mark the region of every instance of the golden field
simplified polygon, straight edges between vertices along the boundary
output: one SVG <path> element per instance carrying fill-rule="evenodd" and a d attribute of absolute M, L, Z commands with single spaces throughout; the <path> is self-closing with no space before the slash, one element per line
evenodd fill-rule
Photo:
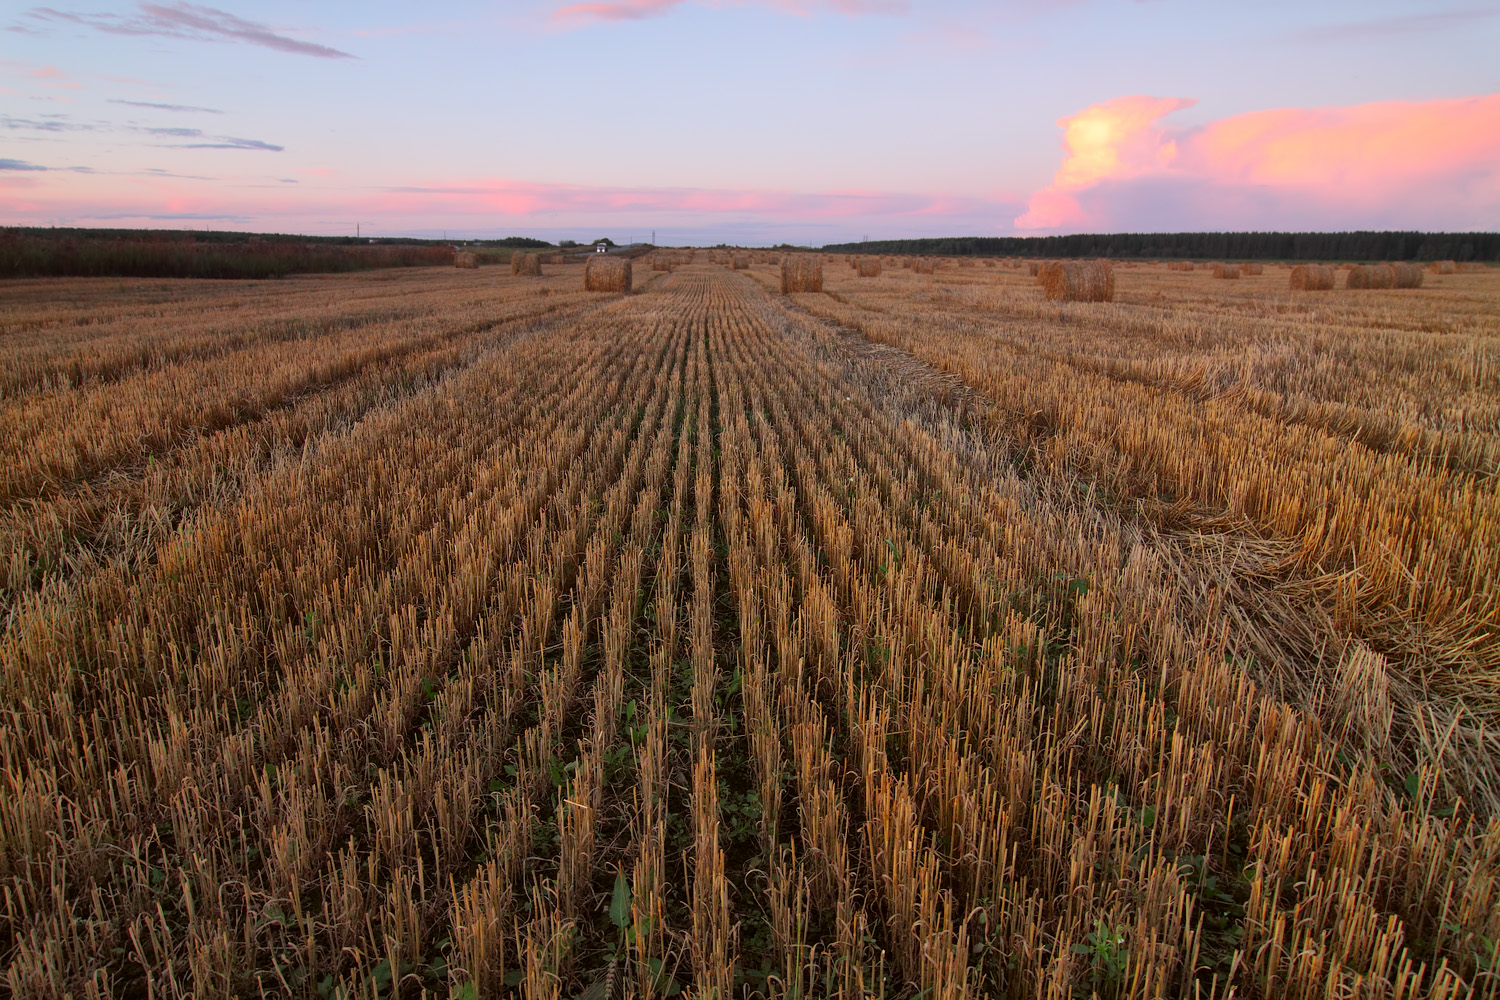
<path fill-rule="evenodd" d="M 1116 265 L 1112 302 L 1055 302 L 1015 263 L 827 258 L 820 291 L 782 295 L 779 257 L 701 252 L 636 263 L 633 294 L 584 293 L 581 266 L 544 264 L 542 276 L 437 268 L 253 282 L 54 278 L 0 283 L 0 587 L 0 979 L 13 997 L 587 998 L 1481 998 L 1500 990 L 1500 271 L 1428 274 L 1422 288 L 1290 292 L 1285 266 L 1227 281 L 1157 265 Z"/>

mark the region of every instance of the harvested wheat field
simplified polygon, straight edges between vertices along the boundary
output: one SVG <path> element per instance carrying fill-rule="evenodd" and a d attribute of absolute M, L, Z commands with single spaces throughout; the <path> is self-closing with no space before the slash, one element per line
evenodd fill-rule
<path fill-rule="evenodd" d="M 569 269 L 538 277 L 446 267 L 264 282 L 55 279 L 0 284 L 0 432 L 6 610 L 0 661 L 0 969 L 12 997 L 577 998 L 1478 998 L 1496 994 L 1500 953 L 1500 272 L 1432 272 L 1421 288 L 1294 292 L 1284 266 L 1229 282 L 1164 264 L 1121 269 L 1108 302 L 1052 301 L 1024 269 L 821 267 L 821 291 L 782 293 L 783 265 L 735 260 L 645 269 L 631 294 L 593 295 Z"/>

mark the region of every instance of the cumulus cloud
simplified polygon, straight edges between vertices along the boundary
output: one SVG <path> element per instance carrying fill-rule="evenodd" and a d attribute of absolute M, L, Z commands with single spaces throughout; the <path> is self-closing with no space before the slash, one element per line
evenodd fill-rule
<path fill-rule="evenodd" d="M 147 3 L 138 4 L 138 14 L 131 16 L 108 13 L 81 13 L 42 7 L 29 11 L 27 15 L 35 21 L 76 24 L 110 34 L 136 36 L 160 36 L 180 39 L 241 42 L 284 52 L 323 58 L 343 59 L 354 58 L 351 54 L 326 46 L 297 39 L 278 33 L 267 25 L 243 19 L 224 10 L 183 2 L 168 5 Z"/>
<path fill-rule="evenodd" d="M 1051 184 L 1034 194 L 1015 224 L 1018 229 L 1051 231 L 1363 228 L 1476 229 L 1500 224 L 1500 94 L 1479 97 L 1416 102 L 1383 102 L 1349 107 L 1273 109 L 1237 115 L 1192 128 L 1172 127 L 1161 120 L 1196 103 L 1190 99 L 1129 96 L 1094 105 L 1060 121 L 1067 153 Z"/>

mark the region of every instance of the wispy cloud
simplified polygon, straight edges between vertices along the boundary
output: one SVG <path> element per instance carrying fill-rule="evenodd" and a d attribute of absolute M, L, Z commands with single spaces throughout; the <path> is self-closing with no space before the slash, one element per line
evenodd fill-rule
<path fill-rule="evenodd" d="M 31 172 L 58 172 L 92 174 L 96 172 L 92 168 L 84 166 L 58 167 L 50 167 L 16 159 L 0 158 L 0 171 Z"/>
<path fill-rule="evenodd" d="M 1407 36 L 1416 33 L 1460 28 L 1477 22 L 1500 17 L 1500 8 L 1490 7 L 1434 12 L 1317 26 L 1292 33 L 1288 36 L 1291 40 L 1321 44 L 1380 37 Z"/>
<path fill-rule="evenodd" d="M 66 115 L 45 115 L 31 119 L 0 115 L 0 128 L 15 130 L 25 130 L 57 133 L 79 131 L 96 131 L 100 127 L 96 124 L 71 121 Z"/>
<path fill-rule="evenodd" d="M 206 134 L 201 129 L 184 127 L 151 127 L 131 126 L 129 130 L 157 138 L 191 140 L 195 141 L 180 143 L 162 143 L 156 144 L 168 148 L 207 149 L 237 149 L 281 152 L 285 147 L 259 140 Z"/>
<path fill-rule="evenodd" d="M 70 79 L 69 74 L 53 65 L 38 65 L 18 60 L 0 60 L 0 70 L 18 74 L 38 82 L 42 86 L 49 89 L 73 90 L 82 88 L 82 84 Z"/>
<path fill-rule="evenodd" d="M 858 217 L 907 217 L 972 215 L 996 208 L 997 203 L 975 198 L 877 191 L 794 192 L 781 190 L 617 187 L 550 184 L 504 179 L 488 179 L 469 183 L 418 185 L 385 188 L 382 202 L 389 208 L 415 208 L 423 205 L 449 210 L 517 216 L 529 216 L 579 212 L 609 214 L 642 211 L 646 212 L 774 217 L 804 219 L 834 219 Z"/>
<path fill-rule="evenodd" d="M 86 13 L 58 10 L 47 7 L 34 8 L 26 14 L 32 21 L 75 24 L 111 34 L 134 36 L 156 36 L 203 41 L 232 41 L 260 46 L 278 51 L 321 58 L 344 59 L 356 58 L 349 53 L 327 46 L 290 37 L 262 23 L 246 20 L 220 9 L 182 2 L 168 5 L 147 3 L 138 4 L 139 14 L 130 16 L 108 13 Z"/>
<path fill-rule="evenodd" d="M 136 175 L 151 178 L 187 179 L 189 180 L 212 181 L 217 179 L 213 177 L 198 175 L 185 175 L 169 171 L 162 168 L 148 168 L 135 172 Z"/>
<path fill-rule="evenodd" d="M 256 139 L 205 133 L 202 129 L 183 127 L 149 127 L 133 125 L 118 126 L 99 122 L 77 122 L 62 114 L 50 114 L 32 118 L 22 118 L 0 115 L 0 128 L 16 131 L 31 131 L 52 133 L 120 131 L 142 135 L 161 140 L 184 140 L 180 142 L 157 142 L 151 144 L 167 148 L 200 149 L 221 149 L 278 152 L 285 151 L 283 146 Z"/>
<path fill-rule="evenodd" d="M 573 3 L 558 9 L 551 14 L 551 20 L 557 23 L 615 22 L 638 21 L 663 16 L 684 5 L 689 0 L 602 0 L 598 2 Z M 822 9 L 828 9 L 847 16 L 874 14 L 904 14 L 910 9 L 906 0 L 758 0 L 763 4 L 794 14 L 807 15 Z"/>
<path fill-rule="evenodd" d="M 613 2 L 594 2 L 573 4 L 555 11 L 551 18 L 556 22 L 583 21 L 633 21 L 662 16 L 681 5 L 686 0 L 613 0 Z"/>
<path fill-rule="evenodd" d="M 221 110 L 212 108 L 152 102 L 139 101 L 120 99 L 110 99 L 109 103 L 142 108 L 178 112 L 206 113 L 220 115 L 225 113 Z"/>
<path fill-rule="evenodd" d="M 1232 229 L 1485 228 L 1500 224 L 1500 93 L 1487 96 L 1419 102 L 1384 102 L 1346 107 L 1280 108 L 1232 116 L 1195 128 L 1173 128 L 1161 119 L 1196 102 L 1188 99 L 1128 96 L 1097 104 L 1061 121 L 1067 153 L 1051 185 L 1035 193 L 1015 225 L 1022 229 L 1057 231 L 1155 231 Z"/>
<path fill-rule="evenodd" d="M 180 212 L 157 213 L 127 212 L 123 213 L 88 215 L 88 219 L 107 221 L 132 220 L 139 219 L 160 221 L 164 220 L 177 221 L 226 221 L 241 224 L 250 222 L 250 217 L 243 215 L 212 213 Z"/>

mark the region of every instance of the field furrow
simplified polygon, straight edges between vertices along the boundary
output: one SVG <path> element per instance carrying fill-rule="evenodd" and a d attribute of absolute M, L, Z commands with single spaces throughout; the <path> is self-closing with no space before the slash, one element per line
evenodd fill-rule
<path fill-rule="evenodd" d="M 16 282 L 0 315 L 6 622 L 0 638 L 0 975 L 12 995 L 30 997 L 579 998 L 1383 997 L 1479 998 L 1494 992 L 1500 920 L 1500 692 L 1496 682 L 1495 342 L 1477 275 L 1400 298 L 1308 305 L 1255 278 L 1225 292 L 1151 268 L 1125 269 L 1114 305 L 1048 304 L 1009 267 L 858 272 L 825 261 L 824 292 L 783 295 L 772 265 L 702 252 L 641 273 L 633 295 L 581 293 L 576 270 L 537 278 L 436 270 L 266 283 Z"/>

